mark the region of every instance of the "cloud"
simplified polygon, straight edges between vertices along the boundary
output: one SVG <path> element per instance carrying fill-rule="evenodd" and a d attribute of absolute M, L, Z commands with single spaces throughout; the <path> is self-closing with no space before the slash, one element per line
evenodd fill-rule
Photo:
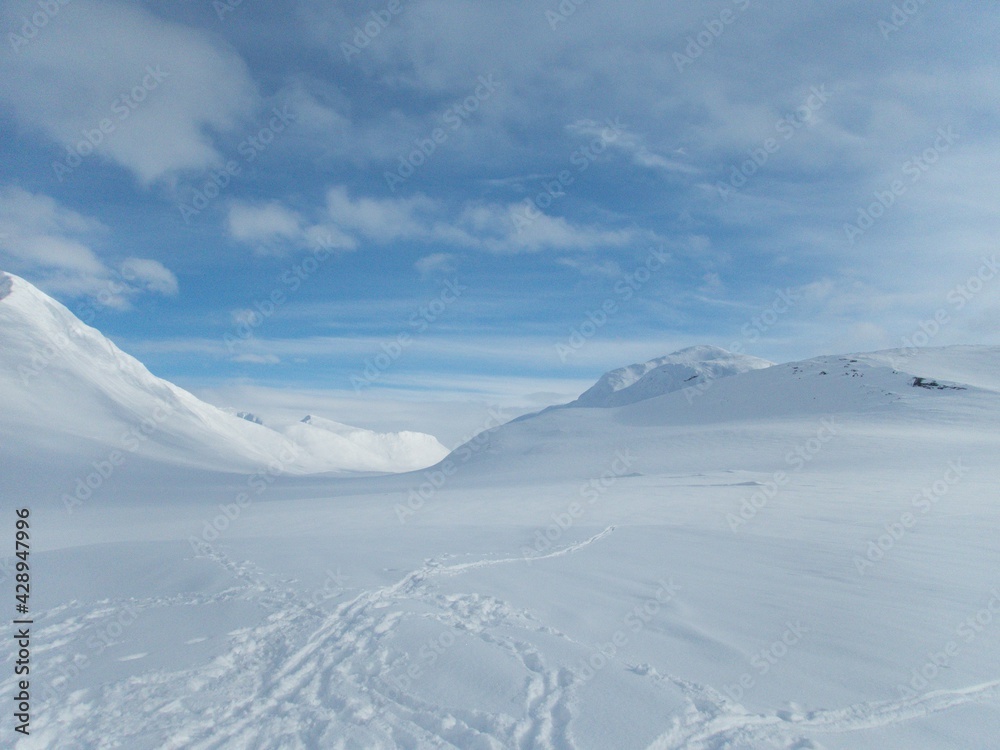
<path fill-rule="evenodd" d="M 560 361 L 556 345 L 565 342 L 565 337 L 523 336 L 470 330 L 454 336 L 424 336 L 410 348 L 404 362 L 386 371 L 386 379 L 423 377 L 461 380 L 466 372 L 495 373 L 497 368 L 516 365 L 526 372 L 548 373 Z M 311 336 L 295 338 L 247 338 L 239 354 L 323 362 L 330 372 L 340 372 L 345 387 L 349 387 L 349 375 L 365 367 L 365 359 L 382 350 L 381 345 L 392 338 L 392 334 L 380 336 Z M 683 336 L 672 335 L 668 337 L 595 338 L 573 353 L 569 368 L 581 368 L 595 379 L 604 371 L 631 362 L 641 362 L 699 342 Z M 129 350 L 144 356 L 191 356 L 230 359 L 232 354 L 221 338 L 166 338 L 128 342 Z M 715 341 L 705 338 L 700 343 Z"/>
<path fill-rule="evenodd" d="M 238 241 L 248 243 L 268 243 L 277 239 L 297 237 L 302 234 L 302 220 L 298 214 L 282 206 L 276 201 L 260 204 L 255 204 L 236 201 L 230 204 L 227 220 L 227 228 L 230 235 Z"/>
<path fill-rule="evenodd" d="M 426 278 L 431 276 L 436 273 L 449 273 L 455 270 L 455 255 L 447 253 L 434 253 L 421 258 L 414 264 L 414 268 L 420 273 L 421 277 Z"/>
<path fill-rule="evenodd" d="M 624 272 L 620 264 L 613 260 L 607 260 L 597 261 L 587 258 L 581 258 L 563 257 L 556 260 L 558 264 L 574 269 L 584 276 L 592 276 L 617 279 L 622 277 Z"/>
<path fill-rule="evenodd" d="M 644 139 L 617 122 L 610 124 L 587 119 L 574 122 L 567 126 L 567 131 L 576 136 L 596 139 L 608 148 L 620 151 L 626 154 L 633 164 L 641 167 L 688 174 L 693 174 L 699 171 L 696 167 L 674 158 L 669 158 L 653 152 L 646 144 Z M 680 150 L 674 151 L 679 154 L 684 152 Z"/>
<path fill-rule="evenodd" d="M 608 230 L 596 227 L 576 225 L 561 217 L 553 217 L 536 210 L 526 211 L 524 204 L 504 204 L 469 201 L 454 210 L 442 202 L 420 195 L 403 198 L 352 198 L 344 186 L 335 186 L 327 192 L 327 217 L 337 225 L 381 244 L 398 240 L 413 240 L 479 249 L 498 254 L 533 252 L 549 249 L 595 249 L 601 247 L 619 247 L 636 241 L 655 239 L 654 233 L 634 229 Z"/>
<path fill-rule="evenodd" d="M 280 358 L 274 355 L 261 355 L 249 353 L 234 355 L 230 360 L 237 363 L 262 364 L 268 365 L 273 364 L 278 364 L 281 362 Z"/>
<path fill-rule="evenodd" d="M 612 247 L 621 247 L 635 242 L 656 240 L 653 233 L 630 229 L 611 230 L 593 226 L 576 225 L 564 218 L 551 216 L 536 210 L 528 214 L 524 213 L 524 204 L 492 205 L 471 205 L 463 215 L 460 221 L 477 230 L 482 238 L 480 242 L 482 247 L 496 253 L 536 252 L 549 249 L 564 250 L 587 250 Z"/>
<path fill-rule="evenodd" d="M 104 224 L 62 206 L 49 196 L 31 193 L 17 187 L 0 188 L 0 262 L 34 281 L 51 293 L 59 293 L 71 296 L 94 296 L 105 306 L 123 309 L 129 308 L 129 299 L 143 291 L 173 296 L 178 290 L 177 277 L 158 261 L 131 257 L 113 267 L 99 258 L 92 245 L 103 241 L 108 232 Z"/>
<path fill-rule="evenodd" d="M 324 219 L 317 223 L 309 224 L 302 215 L 284 206 L 278 201 L 263 203 L 251 203 L 240 201 L 232 201 L 229 206 L 226 223 L 227 232 L 234 240 L 255 246 L 255 251 L 261 254 L 282 254 L 290 244 L 332 250 L 354 250 L 357 246 L 357 241 L 331 222 Z"/>
<path fill-rule="evenodd" d="M 0 53 L 0 99 L 6 101 L 23 125 L 39 131 L 66 149 L 59 161 L 71 173 L 92 151 L 130 170 L 145 185 L 181 170 L 205 169 L 222 161 L 213 144 L 213 133 L 228 131 L 251 112 L 257 101 L 256 88 L 241 57 L 209 32 L 166 21 L 131 3 L 74 0 L 60 7 L 59 13 L 32 38 L 6 45 Z M 11 2 L 2 14 L 6 26 L 20 28 L 18 9 Z M 64 180 L 68 172 L 60 169 L 56 175 Z"/>
<path fill-rule="evenodd" d="M 700 294 L 710 296 L 719 296 L 725 294 L 725 285 L 722 281 L 718 273 L 712 272 L 708 272 L 702 276 L 703 284 L 696 289 Z"/>
<path fill-rule="evenodd" d="M 121 274 L 124 278 L 149 291 L 168 296 L 176 295 L 179 291 L 178 282 L 175 275 L 159 262 L 151 259 L 128 258 L 123 262 Z"/>
<path fill-rule="evenodd" d="M 429 215 L 438 210 L 437 204 L 429 198 L 419 195 L 414 197 L 394 199 L 351 198 L 346 187 L 338 186 L 328 189 L 326 205 L 329 218 L 338 225 L 348 230 L 352 230 L 378 242 L 384 243 L 397 239 L 427 237 L 429 230 Z"/>

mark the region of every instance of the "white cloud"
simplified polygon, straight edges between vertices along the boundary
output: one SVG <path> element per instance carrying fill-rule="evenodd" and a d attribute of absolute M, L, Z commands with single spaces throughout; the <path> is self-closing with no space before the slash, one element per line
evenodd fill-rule
<path fill-rule="evenodd" d="M 122 265 L 122 276 L 126 279 L 145 288 L 146 290 L 168 296 L 172 296 L 178 294 L 178 282 L 175 275 L 159 262 L 151 259 L 127 258 Z"/>
<path fill-rule="evenodd" d="M 588 258 L 578 258 L 564 257 L 557 260 L 558 264 L 574 269 L 584 276 L 594 276 L 608 278 L 620 278 L 625 273 L 618 262 L 611 260 L 596 261 Z"/>
<path fill-rule="evenodd" d="M 425 237 L 428 233 L 428 215 L 438 209 L 436 203 L 425 196 L 395 199 L 351 198 L 344 186 L 335 186 L 327 192 L 327 211 L 331 220 L 348 230 L 352 230 L 379 242 L 388 242 L 396 239 Z"/>
<path fill-rule="evenodd" d="M 230 204 L 227 220 L 227 228 L 231 236 L 238 241 L 249 243 L 267 243 L 276 239 L 297 237 L 302 234 L 302 221 L 299 215 L 275 202 L 256 204 L 235 201 Z"/>
<path fill-rule="evenodd" d="M 455 212 L 443 203 L 421 195 L 399 199 L 352 198 L 344 186 L 335 186 L 327 192 L 327 208 L 329 218 L 339 226 L 379 243 L 385 243 L 397 240 L 414 240 L 481 249 L 499 254 L 504 253 L 535 252 L 548 249 L 571 250 L 585 250 L 603 247 L 620 247 L 639 240 L 648 241 L 656 239 L 652 233 L 639 230 L 606 230 L 594 227 L 576 225 L 561 217 L 553 217 L 536 210 L 526 213 L 524 205 L 469 202 Z"/>
<path fill-rule="evenodd" d="M 288 106 L 296 115 L 296 125 L 304 129 L 322 135 L 324 139 L 344 139 L 350 135 L 350 120 L 341 113 L 349 106 L 345 96 L 335 85 L 316 79 L 298 75 L 289 79 L 285 86 L 275 95 L 274 100 Z"/>
<path fill-rule="evenodd" d="M 60 7 L 60 13 L 30 41 L 5 45 L 0 55 L 0 99 L 7 101 L 19 120 L 86 159 L 91 152 L 86 144 L 96 142 L 95 152 L 133 172 L 142 183 L 148 184 L 179 170 L 203 169 L 221 161 L 212 141 L 212 133 L 230 130 L 254 108 L 258 94 L 241 57 L 208 32 L 164 21 L 132 3 L 76 0 Z M 5 26 L 18 27 L 16 8 L 3 13 Z"/>
<path fill-rule="evenodd" d="M 447 253 L 433 253 L 419 259 L 414 265 L 415 269 L 425 278 L 437 273 L 449 273 L 455 270 L 455 255 Z"/>
<path fill-rule="evenodd" d="M 582 119 L 574 122 L 567 126 L 567 131 L 574 135 L 599 141 L 607 148 L 617 150 L 626 154 L 633 163 L 641 167 L 688 174 L 697 173 L 699 170 L 691 165 L 675 158 L 668 158 L 651 150 L 641 136 L 631 132 L 619 122 L 603 123 L 588 119 Z M 679 150 L 674 151 L 679 154 L 683 152 Z"/>
<path fill-rule="evenodd" d="M 567 250 L 581 250 L 605 247 L 620 247 L 638 240 L 655 238 L 649 233 L 632 230 L 606 230 L 595 227 L 575 225 L 563 218 L 550 216 L 540 212 L 534 212 L 529 216 L 523 215 L 524 205 L 512 204 L 504 206 L 494 204 L 485 206 L 476 206 L 466 211 L 463 220 L 488 234 L 482 239 L 482 246 L 493 252 L 500 253 L 535 252 L 548 249 Z"/>
<path fill-rule="evenodd" d="M 357 241 L 334 224 L 327 222 L 322 222 L 308 227 L 303 231 L 302 240 L 310 247 L 317 248 L 321 247 L 330 250 L 353 250 L 357 248 Z"/>
<path fill-rule="evenodd" d="M 232 356 L 231 361 L 239 363 L 260 364 L 279 364 L 281 360 L 276 355 L 262 355 L 248 353 Z"/>
<path fill-rule="evenodd" d="M 75 296 L 95 295 L 103 305 L 121 309 L 129 307 L 129 298 L 143 291 L 167 295 L 177 294 L 178 289 L 176 276 L 156 260 L 129 257 L 116 268 L 100 259 L 91 246 L 107 235 L 107 228 L 98 221 L 61 206 L 49 196 L 30 193 L 18 187 L 0 188 L 0 262 L 31 279 L 51 293 Z"/>
<path fill-rule="evenodd" d="M 229 206 L 227 218 L 227 229 L 231 237 L 239 242 L 254 245 L 257 253 L 281 253 L 288 243 L 303 245 L 313 248 L 352 250 L 357 247 L 357 241 L 334 224 L 326 220 L 310 225 L 302 215 L 283 206 L 277 200 L 261 204 L 233 201 Z"/>

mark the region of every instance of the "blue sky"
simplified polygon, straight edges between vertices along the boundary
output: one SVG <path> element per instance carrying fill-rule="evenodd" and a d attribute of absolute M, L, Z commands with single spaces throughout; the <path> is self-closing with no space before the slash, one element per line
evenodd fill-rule
<path fill-rule="evenodd" d="M 474 426 L 490 403 L 518 412 L 573 397 L 604 370 L 705 342 L 780 361 L 827 353 L 901 346 L 943 307 L 949 319 L 926 343 L 999 343 L 1000 286 L 989 269 L 997 251 L 1000 156 L 996 2 L 656 2 L 392 0 L 362 3 L 230 1 L 138 2 L 11 0 L 0 10 L 0 264 L 51 293 L 161 375 L 223 405 L 316 412 L 367 426 L 423 428 L 454 439 Z"/>

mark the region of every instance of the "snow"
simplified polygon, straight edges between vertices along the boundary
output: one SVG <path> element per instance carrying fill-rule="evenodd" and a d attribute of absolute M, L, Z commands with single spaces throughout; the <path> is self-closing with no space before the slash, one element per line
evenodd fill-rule
<path fill-rule="evenodd" d="M 714 349 L 689 350 L 603 377 L 601 408 L 557 408 L 504 425 L 475 438 L 440 460 L 427 440 L 426 469 L 378 476 L 318 473 L 305 464 L 262 481 L 255 459 L 272 457 L 270 439 L 298 441 L 306 455 L 359 431 L 314 416 L 276 432 L 217 410 L 151 376 L 143 367 L 14 277 L 13 293 L 1 302 L 3 517 L 24 504 L 32 508 L 33 720 L 31 737 L 14 739 L 9 718 L 0 725 L 0 744 L 22 748 L 660 748 L 673 750 L 986 748 L 1000 735 L 1000 506 L 995 499 L 1000 480 L 1000 348 L 968 346 L 828 356 L 771 367 Z M 177 404 L 178 415 L 80 506 L 66 507 L 60 496 L 118 439 L 117 430 L 148 415 L 158 399 Z M 71 345 L 27 384 L 16 373 L 47 335 L 72 331 Z M 387 441 L 364 433 L 353 445 L 373 462 L 417 450 L 420 440 Z M 9 703 L 15 691 L 8 648 L 0 700 Z M 2 597 L 11 601 L 10 558 L 4 559 Z M 955 387 L 940 390 L 912 386 L 915 377 Z M 687 384 L 676 378 L 682 365 L 700 374 Z M 632 391 L 660 367 L 668 374 Z"/>
<path fill-rule="evenodd" d="M 283 433 L 296 443 L 316 454 L 339 456 L 344 466 L 356 470 L 379 471 L 385 472 L 413 470 L 429 466 L 444 458 L 449 451 L 432 435 L 409 431 L 393 433 L 381 433 L 349 426 L 320 417 L 308 415 L 298 423 L 288 426 Z"/>
<path fill-rule="evenodd" d="M 769 368 L 773 363 L 753 356 L 732 353 L 718 347 L 708 346 L 697 346 L 687 348 L 642 364 L 635 364 L 613 370 L 605 374 L 589 389 L 580 396 L 571 406 L 596 407 L 622 406 L 687 388 L 702 386 L 709 381 L 757 369 Z"/>
<path fill-rule="evenodd" d="M 33 455 L 43 446 L 54 446 L 69 459 L 74 453 L 98 451 L 94 444 L 137 456 L 190 467 L 246 471 L 260 465 L 278 464 L 283 473 L 307 473 L 326 471 L 407 471 L 434 463 L 448 452 L 434 437 L 418 433 L 379 433 L 350 427 L 338 438 L 320 439 L 294 427 L 282 432 L 263 426 L 260 419 L 242 412 L 229 413 L 201 401 L 189 393 L 151 374 L 141 363 L 121 350 L 99 332 L 81 322 L 66 308 L 17 276 L 7 275 L 12 292 L 0 303 L 0 321 L 4 345 L 0 355 L 0 387 L 7 396 L 24 395 L 6 400 L 0 422 L 5 435 L 19 435 L 18 449 Z"/>

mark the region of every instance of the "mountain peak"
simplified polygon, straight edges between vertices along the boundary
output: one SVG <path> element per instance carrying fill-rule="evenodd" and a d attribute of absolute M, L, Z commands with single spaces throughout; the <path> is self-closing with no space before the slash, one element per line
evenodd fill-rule
<path fill-rule="evenodd" d="M 615 369 L 606 373 L 574 402 L 569 406 L 592 407 L 609 407 L 630 404 L 696 385 L 706 381 L 772 366 L 772 362 L 752 356 L 734 353 L 713 345 L 698 345 L 679 350 L 665 356 Z"/>

